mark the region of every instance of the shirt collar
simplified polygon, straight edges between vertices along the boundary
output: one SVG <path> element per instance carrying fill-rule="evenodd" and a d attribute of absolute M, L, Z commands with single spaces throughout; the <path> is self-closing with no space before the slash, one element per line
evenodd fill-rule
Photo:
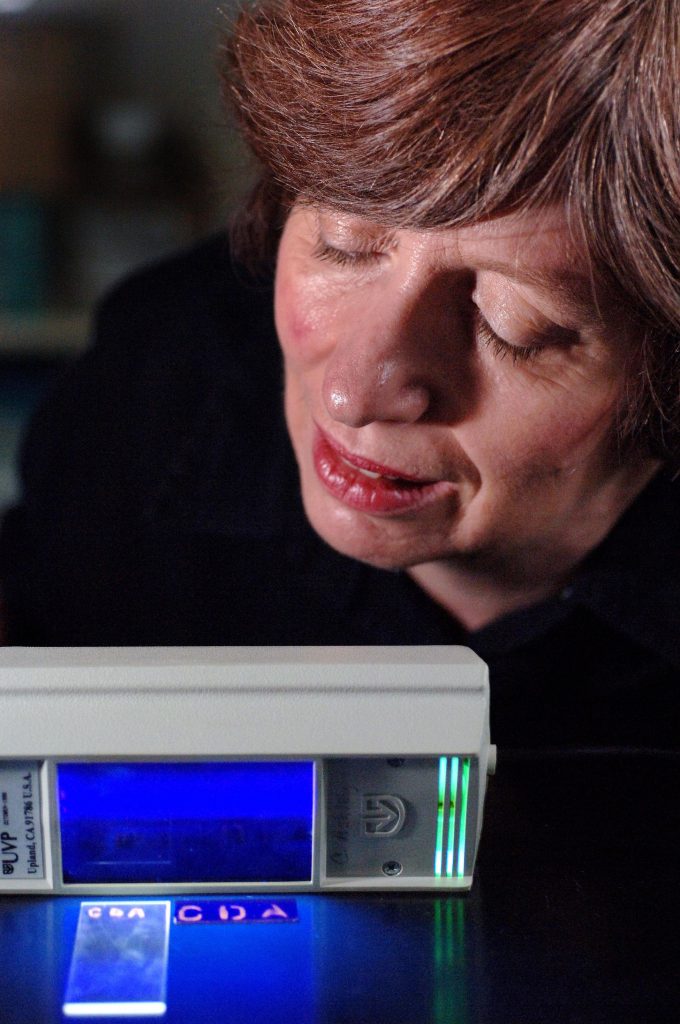
<path fill-rule="evenodd" d="M 680 482 L 661 471 L 624 514 L 604 541 L 588 556 L 574 580 L 569 599 L 590 609 L 603 620 L 644 646 L 660 654 L 675 666 L 680 667 L 680 576 L 678 569 L 680 546 Z"/>

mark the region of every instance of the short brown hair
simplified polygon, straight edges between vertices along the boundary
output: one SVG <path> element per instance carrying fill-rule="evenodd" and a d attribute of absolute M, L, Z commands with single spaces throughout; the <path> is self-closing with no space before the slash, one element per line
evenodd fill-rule
<path fill-rule="evenodd" d="M 260 254 L 270 257 L 290 204 L 298 196 L 390 225 L 417 228 L 454 227 L 514 209 L 526 209 L 559 200 L 585 239 L 596 271 L 624 296 L 640 328 L 640 347 L 630 371 L 622 425 L 624 439 L 667 461 L 680 458 L 680 0 L 372 0 L 263 0 L 243 10 L 223 51 L 224 87 L 245 137 L 263 170 L 240 226 Z"/>

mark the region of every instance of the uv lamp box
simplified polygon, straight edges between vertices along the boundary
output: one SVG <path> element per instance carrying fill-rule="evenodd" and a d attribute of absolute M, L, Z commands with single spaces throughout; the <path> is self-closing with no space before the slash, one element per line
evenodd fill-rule
<path fill-rule="evenodd" d="M 495 750 L 489 744 L 489 691 L 486 665 L 465 647 L 5 648 L 0 655 L 0 893 L 114 894 L 231 891 L 321 891 L 371 889 L 469 889 L 481 829 L 486 775 L 493 770 Z"/>

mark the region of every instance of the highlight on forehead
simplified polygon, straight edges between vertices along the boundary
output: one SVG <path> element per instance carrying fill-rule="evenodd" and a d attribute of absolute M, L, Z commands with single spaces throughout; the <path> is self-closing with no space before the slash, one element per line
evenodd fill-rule
<path fill-rule="evenodd" d="M 443 254 L 452 243 L 456 251 L 451 255 L 465 266 L 468 256 L 476 270 L 496 273 L 519 283 L 550 294 L 560 307 L 583 326 L 601 326 L 600 304 L 607 290 L 607 285 L 596 272 L 584 242 L 572 230 L 561 206 L 551 206 L 542 211 L 522 211 L 455 229 L 437 227 L 428 229 L 435 239 L 440 239 Z M 376 247 L 385 250 L 391 249 L 401 236 L 408 238 L 409 229 L 390 228 L 367 218 L 315 203 L 304 198 L 296 203 L 296 207 L 310 210 L 317 230 L 325 240 L 340 247 L 360 251 Z M 488 242 L 494 243 L 493 257 L 490 253 Z"/>

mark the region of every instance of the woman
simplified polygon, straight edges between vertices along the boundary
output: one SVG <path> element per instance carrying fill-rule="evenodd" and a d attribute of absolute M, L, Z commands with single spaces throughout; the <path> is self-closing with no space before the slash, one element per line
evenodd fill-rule
<path fill-rule="evenodd" d="M 259 4 L 241 16 L 224 56 L 225 86 L 263 173 L 237 231 L 237 262 L 227 263 L 222 240 L 126 283 L 101 309 L 96 344 L 35 421 L 24 455 L 25 498 L 6 520 L 3 562 L 12 640 L 35 643 L 467 643 L 490 664 L 497 743 L 667 743 L 677 735 L 678 486 L 671 479 L 678 456 L 680 304 L 679 0 L 476 3 L 472 0 L 283 0 Z M 295 456 L 293 464 L 283 424 L 276 337 L 283 356 L 285 422 Z M 267 269 L 275 264 L 274 332 Z"/>

